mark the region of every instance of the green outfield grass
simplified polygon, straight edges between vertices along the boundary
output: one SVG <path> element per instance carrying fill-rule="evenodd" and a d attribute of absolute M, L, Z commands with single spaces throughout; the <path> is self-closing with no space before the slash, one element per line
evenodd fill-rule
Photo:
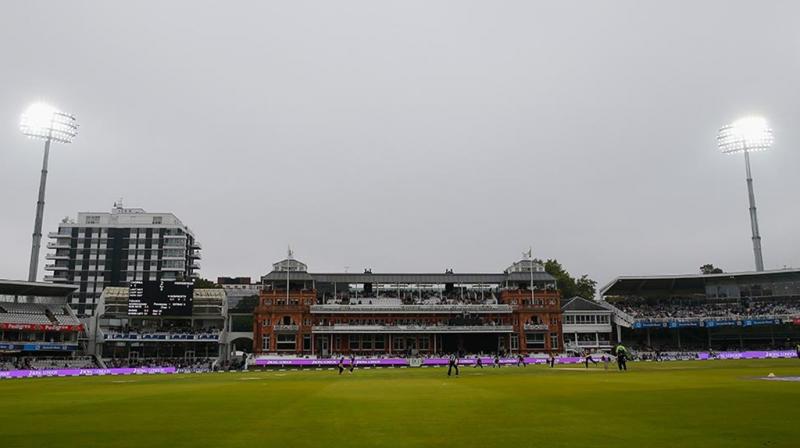
<path fill-rule="evenodd" d="M 541 366 L 494 369 L 463 368 L 461 377 L 448 378 L 443 368 L 362 370 L 340 376 L 331 371 L 288 371 L 116 377 L 27 379 L 0 381 L 0 447 L 10 447 L 260 447 L 463 447 L 594 446 L 653 447 L 667 446 L 772 447 L 797 446 L 800 427 L 800 383 L 758 380 L 771 372 L 779 376 L 800 376 L 800 360 L 764 360 L 654 363 L 632 363 L 628 373 L 593 368 L 585 371 L 574 366 L 551 369 Z"/>

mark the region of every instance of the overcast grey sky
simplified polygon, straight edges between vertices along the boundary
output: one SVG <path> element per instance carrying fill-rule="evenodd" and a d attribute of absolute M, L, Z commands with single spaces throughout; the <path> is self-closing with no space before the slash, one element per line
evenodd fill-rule
<path fill-rule="evenodd" d="M 60 218 L 82 211 L 109 211 L 116 198 L 149 211 L 172 211 L 193 229 L 204 246 L 201 275 L 262 275 L 291 246 L 312 271 L 357 271 L 368 265 L 376 271 L 500 271 L 532 244 L 537 257 L 558 259 L 574 274 L 588 273 L 602 285 L 617 275 L 695 272 L 706 261 L 734 271 L 753 268 L 743 157 L 721 155 L 714 146 L 718 127 L 743 115 L 763 114 L 775 129 L 775 150 L 752 156 L 766 267 L 800 266 L 800 175 L 800 2 L 792 1 L 400 1 L 200 2 L 15 1 L 0 5 L 0 277 L 25 278 L 43 145 L 18 133 L 19 115 L 31 100 L 47 100 L 79 117 L 80 134 L 72 146 L 58 145 L 52 150 L 44 232 L 56 230 Z"/>

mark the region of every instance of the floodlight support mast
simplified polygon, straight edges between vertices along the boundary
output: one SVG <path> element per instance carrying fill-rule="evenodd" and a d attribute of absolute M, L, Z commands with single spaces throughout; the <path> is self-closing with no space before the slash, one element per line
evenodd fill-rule
<path fill-rule="evenodd" d="M 32 244 L 29 269 L 28 277 L 28 281 L 32 282 L 36 281 L 38 269 L 39 256 L 41 245 L 43 217 L 45 202 L 45 195 L 51 138 L 47 138 L 45 142 L 42 168 L 40 177 L 40 181 L 33 234 L 32 235 Z"/>
<path fill-rule="evenodd" d="M 748 190 L 749 206 L 750 219 L 751 223 L 752 240 L 756 271 L 759 272 L 764 271 L 763 259 L 760 234 L 759 230 L 755 200 L 752 175 L 751 172 L 749 152 L 745 146 L 744 154 L 746 169 L 746 181 Z"/>
<path fill-rule="evenodd" d="M 78 126 L 73 116 L 62 112 L 51 106 L 44 103 L 33 103 L 25 112 L 20 123 L 20 129 L 24 135 L 32 138 L 45 140 L 44 152 L 42 166 L 32 241 L 31 254 L 29 266 L 28 281 L 36 281 L 41 243 L 43 218 L 45 201 L 45 194 L 48 169 L 50 147 L 52 142 L 70 143 L 77 134 Z"/>

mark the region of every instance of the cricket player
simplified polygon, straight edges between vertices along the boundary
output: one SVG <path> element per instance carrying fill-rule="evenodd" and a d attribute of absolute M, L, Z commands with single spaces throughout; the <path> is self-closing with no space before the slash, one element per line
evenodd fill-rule
<path fill-rule="evenodd" d="M 588 370 L 589 362 L 591 362 L 596 365 L 598 362 L 592 358 L 591 351 L 587 350 L 584 353 L 584 360 L 585 368 L 587 368 Z"/>
<path fill-rule="evenodd" d="M 454 368 L 455 370 L 455 375 L 458 376 L 459 374 L 458 363 L 458 359 L 455 354 L 451 354 L 448 364 L 448 377 L 450 376 Z"/>

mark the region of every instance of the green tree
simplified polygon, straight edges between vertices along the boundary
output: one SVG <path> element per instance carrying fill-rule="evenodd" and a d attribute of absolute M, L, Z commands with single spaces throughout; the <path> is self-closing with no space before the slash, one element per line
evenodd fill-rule
<path fill-rule="evenodd" d="M 199 277 L 194 280 L 194 287 L 198 289 L 217 289 L 222 287 L 214 282 L 210 280 L 203 278 Z"/>
<path fill-rule="evenodd" d="M 721 268 L 716 267 L 712 264 L 704 264 L 699 268 L 702 274 L 717 274 L 724 273 L 724 272 Z"/>
<path fill-rule="evenodd" d="M 555 277 L 558 289 L 560 291 L 562 298 L 570 298 L 576 296 L 580 296 L 589 300 L 593 300 L 595 296 L 597 282 L 589 278 L 588 275 L 584 275 L 576 280 L 556 259 L 549 259 L 543 263 L 546 272 Z M 539 259 L 535 261 L 541 262 Z"/>
<path fill-rule="evenodd" d="M 577 295 L 584 298 L 592 300 L 595 298 L 597 282 L 594 280 L 589 278 L 588 275 L 584 274 L 580 278 L 576 280 Z"/>
<path fill-rule="evenodd" d="M 252 313 L 258 305 L 260 296 L 256 295 L 251 296 L 243 297 L 235 306 L 232 311 L 239 312 Z"/>

